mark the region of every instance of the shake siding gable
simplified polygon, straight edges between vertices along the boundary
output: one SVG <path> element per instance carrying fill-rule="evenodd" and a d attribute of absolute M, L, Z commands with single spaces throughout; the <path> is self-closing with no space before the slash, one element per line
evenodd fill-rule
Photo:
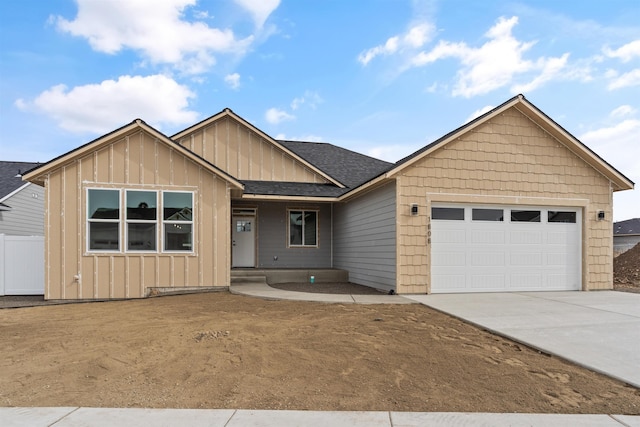
<path fill-rule="evenodd" d="M 50 299 L 91 299 L 138 298 L 147 296 L 152 288 L 211 287 L 228 286 L 229 251 L 227 245 L 230 238 L 228 207 L 230 203 L 230 188 L 228 182 L 217 174 L 190 159 L 146 131 L 138 129 L 100 146 L 97 151 L 91 151 L 49 171 L 46 177 L 47 206 L 45 216 L 45 223 L 48 230 L 45 273 L 45 298 Z M 148 190 L 161 191 L 165 190 L 193 192 L 194 230 L 194 251 L 187 253 L 153 253 L 125 252 L 124 222 L 119 229 L 122 252 L 87 252 L 87 188 L 119 189 L 123 198 L 125 189 Z M 162 234 L 162 223 L 158 222 L 158 234 Z M 159 239 L 158 248 L 163 240 Z"/>
<path fill-rule="evenodd" d="M 398 188 L 397 213 L 400 225 L 398 236 L 398 291 L 406 293 L 429 293 L 430 249 L 428 241 L 430 202 L 492 203 L 567 206 L 583 208 L 583 289 L 610 289 L 612 285 L 612 222 L 612 194 L 610 181 L 515 108 L 510 108 L 460 136 L 397 174 Z M 414 217 L 407 215 L 406 207 L 413 203 L 419 204 L 420 215 Z M 600 209 L 605 211 L 606 221 L 596 221 L 596 214 Z"/>
<path fill-rule="evenodd" d="M 261 135 L 228 115 L 223 117 L 180 137 L 177 141 L 182 145 L 236 178 L 242 180 L 280 181 L 291 182 L 326 183 L 330 181 L 313 171 L 303 163 L 281 149 Z"/>

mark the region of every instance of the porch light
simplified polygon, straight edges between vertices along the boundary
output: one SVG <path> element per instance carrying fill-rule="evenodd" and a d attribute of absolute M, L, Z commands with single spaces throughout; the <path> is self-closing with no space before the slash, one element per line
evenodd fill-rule
<path fill-rule="evenodd" d="M 414 216 L 418 215 L 418 204 L 411 204 L 411 215 Z"/>

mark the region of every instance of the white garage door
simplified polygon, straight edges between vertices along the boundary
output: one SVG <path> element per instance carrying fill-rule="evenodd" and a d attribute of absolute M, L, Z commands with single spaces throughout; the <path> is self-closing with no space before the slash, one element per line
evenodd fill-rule
<path fill-rule="evenodd" d="M 478 205 L 433 205 L 431 215 L 431 292 L 436 293 L 575 290 L 581 289 L 581 210 L 573 208 Z"/>

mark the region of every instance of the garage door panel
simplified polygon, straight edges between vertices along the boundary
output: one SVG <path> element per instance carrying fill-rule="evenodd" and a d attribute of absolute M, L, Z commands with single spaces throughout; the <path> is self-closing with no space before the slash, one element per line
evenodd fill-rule
<path fill-rule="evenodd" d="M 525 273 L 515 273 L 510 275 L 510 282 L 511 288 L 516 288 L 517 290 L 532 289 L 536 289 L 540 287 L 543 282 L 543 278 L 542 274 L 536 273 L 527 272 Z"/>
<path fill-rule="evenodd" d="M 504 290 L 505 286 L 505 279 L 503 275 L 489 274 L 478 274 L 470 277 L 471 285 L 472 288 L 479 289 Z"/>
<path fill-rule="evenodd" d="M 551 274 L 547 275 L 547 283 L 549 290 L 564 290 L 567 285 L 567 283 L 571 283 L 574 290 L 579 290 L 578 283 L 574 282 L 571 275 L 561 273 Z"/>
<path fill-rule="evenodd" d="M 547 234 L 547 243 L 557 245 L 562 245 L 573 244 L 575 241 L 574 235 L 576 234 L 575 230 L 559 231 L 549 231 Z"/>
<path fill-rule="evenodd" d="M 502 252 L 488 252 L 475 252 L 471 254 L 471 265 L 478 267 L 504 267 L 505 263 L 505 254 Z"/>
<path fill-rule="evenodd" d="M 559 266 L 564 266 L 568 264 L 570 258 L 566 252 L 550 252 L 546 254 L 547 267 L 548 266 L 554 267 Z"/>
<path fill-rule="evenodd" d="M 460 274 L 456 275 L 444 274 L 432 274 L 432 280 L 436 281 L 441 284 L 452 292 L 454 292 L 457 290 L 464 291 L 466 288 L 466 279 L 465 275 Z"/>
<path fill-rule="evenodd" d="M 464 210 L 464 217 L 432 219 L 431 224 L 432 237 L 431 256 L 431 291 L 435 293 L 460 292 L 533 291 L 540 290 L 579 290 L 581 286 L 581 232 L 582 216 L 580 210 L 568 208 L 528 208 L 509 206 L 455 205 L 458 211 Z M 479 215 L 493 210 L 505 212 L 502 220 L 484 220 Z M 556 211 L 562 211 L 559 217 Z"/>
<path fill-rule="evenodd" d="M 471 233 L 471 243 L 476 244 L 482 244 L 491 245 L 495 244 L 502 245 L 505 243 L 505 232 L 502 230 L 473 230 Z"/>
<path fill-rule="evenodd" d="M 542 253 L 536 253 L 526 252 L 520 253 L 514 252 L 516 253 L 510 253 L 510 261 L 509 265 L 517 267 L 522 266 L 543 266 L 543 260 L 544 258 Z"/>
<path fill-rule="evenodd" d="M 432 255 L 432 264 L 443 267 L 448 267 L 457 266 L 462 267 L 466 265 L 466 257 L 464 252 L 456 252 L 444 251 Z"/>
<path fill-rule="evenodd" d="M 522 245 L 531 245 L 533 244 L 538 245 L 542 243 L 543 237 L 539 230 L 528 230 L 524 231 L 515 229 L 517 230 L 510 231 L 509 235 L 510 239 L 509 240 L 511 244 Z"/>
<path fill-rule="evenodd" d="M 437 243 L 453 244 L 466 243 L 466 230 L 462 229 L 452 229 L 442 228 L 444 229 L 432 230 L 432 242 Z"/>

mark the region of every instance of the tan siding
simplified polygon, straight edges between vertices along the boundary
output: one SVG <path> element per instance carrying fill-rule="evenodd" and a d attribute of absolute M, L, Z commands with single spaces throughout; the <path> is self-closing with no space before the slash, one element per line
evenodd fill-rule
<path fill-rule="evenodd" d="M 583 285 L 585 289 L 610 289 L 612 285 L 612 205 L 610 183 L 607 179 L 515 109 L 510 109 L 434 152 L 429 156 L 404 170 L 397 176 L 398 202 L 397 208 L 398 228 L 398 291 L 405 293 L 424 293 L 429 291 L 429 247 L 427 243 L 429 206 L 428 193 L 446 193 L 470 196 L 456 201 L 479 202 L 478 196 L 485 196 L 487 201 L 496 196 L 505 196 L 504 203 L 521 204 L 520 198 L 537 198 L 541 204 L 557 203 L 558 199 L 565 200 L 567 205 L 584 206 L 583 255 Z M 408 206 L 412 203 L 420 204 L 420 215 L 414 216 L 409 215 Z M 606 211 L 607 221 L 596 221 L 597 210 Z M 442 201 L 449 196 L 441 196 Z"/>
<path fill-rule="evenodd" d="M 230 231 L 228 222 L 218 220 L 219 216 L 226 217 L 230 202 L 226 181 L 195 163 L 145 132 L 135 131 L 103 146 L 94 153 L 73 161 L 51 172 L 47 181 L 47 211 L 45 217 L 47 228 L 46 282 L 45 291 L 47 299 L 134 298 L 146 297 L 151 287 L 183 287 L 228 286 L 229 250 Z M 194 191 L 194 254 L 146 253 L 91 253 L 86 251 L 86 204 L 87 188 L 140 189 L 186 191 Z M 125 248 L 123 222 L 120 230 L 121 248 Z M 161 248 L 162 238 L 157 243 Z M 158 231 L 162 233 L 160 221 Z"/>
<path fill-rule="evenodd" d="M 182 137 L 179 143 L 188 148 L 231 175 L 238 179 L 253 180 L 265 180 L 303 182 L 329 182 L 325 178 L 307 168 L 303 163 L 297 160 L 292 156 L 277 148 L 269 141 L 250 129 L 246 125 L 228 117 L 224 117 L 204 127 Z"/>
<path fill-rule="evenodd" d="M 61 209 L 61 194 L 59 190 L 62 184 L 62 174 L 50 174 L 48 181 L 48 201 L 49 209 L 48 213 L 49 219 L 49 235 L 45 237 L 51 241 L 47 253 L 48 257 L 47 262 L 47 269 L 50 273 L 48 278 L 54 285 L 50 287 L 51 294 L 47 298 L 54 299 L 59 299 L 64 298 L 64 286 L 58 285 L 65 282 L 61 271 L 62 259 L 61 253 L 62 239 Z"/>

